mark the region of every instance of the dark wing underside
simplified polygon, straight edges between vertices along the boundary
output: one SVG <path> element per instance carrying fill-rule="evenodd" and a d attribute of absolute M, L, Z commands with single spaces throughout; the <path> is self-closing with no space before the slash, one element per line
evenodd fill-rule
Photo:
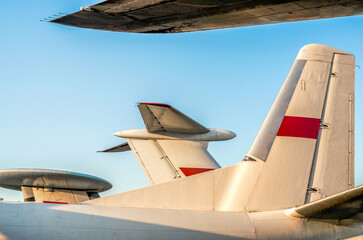
<path fill-rule="evenodd" d="M 319 219 L 344 219 L 363 211 L 363 185 L 357 187 L 335 195 L 295 208 L 293 212 L 289 215 L 295 217 L 301 217 Z"/>
<path fill-rule="evenodd" d="M 119 145 L 113 147 L 100 151 L 97 152 L 123 152 L 131 150 L 131 149 L 128 143 L 126 142 L 127 143 L 123 143 Z"/>
<path fill-rule="evenodd" d="M 275 23 L 348 16 L 363 14 L 363 1 L 357 0 L 303 0 L 299 1 L 283 0 L 108 0 L 82 10 L 57 19 L 52 20 L 52 22 L 71 26 L 103 30 L 123 32 L 152 33 L 162 33 L 185 32 L 234 27 L 258 25 Z"/>

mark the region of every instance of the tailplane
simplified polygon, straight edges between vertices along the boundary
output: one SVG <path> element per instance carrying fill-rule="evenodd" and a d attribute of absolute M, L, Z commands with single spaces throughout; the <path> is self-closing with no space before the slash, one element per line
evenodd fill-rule
<path fill-rule="evenodd" d="M 120 152 L 132 150 L 143 171 L 151 184 L 157 184 L 221 168 L 219 165 L 207 150 L 209 141 L 221 141 L 234 138 L 236 135 L 230 131 L 217 129 L 211 129 L 205 127 L 171 106 L 166 104 L 156 103 L 139 103 L 138 108 L 145 124 L 146 129 L 127 130 L 116 133 L 113 135 L 127 139 L 127 143 L 122 144 L 102 151 L 103 152 Z"/>

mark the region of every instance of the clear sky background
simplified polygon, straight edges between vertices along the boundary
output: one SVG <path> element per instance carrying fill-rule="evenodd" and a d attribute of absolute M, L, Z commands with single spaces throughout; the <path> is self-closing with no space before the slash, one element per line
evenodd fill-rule
<path fill-rule="evenodd" d="M 145 128 L 135 103 L 142 101 L 168 103 L 207 127 L 233 130 L 239 136 L 227 142 L 210 143 L 209 151 L 223 167 L 237 163 L 244 157 L 282 84 L 300 48 L 308 43 L 321 43 L 356 54 L 356 74 L 356 185 L 363 184 L 363 83 L 363 16 L 239 28 L 180 34 L 153 35 L 107 32 L 75 28 L 38 21 L 43 18 L 59 12 L 68 13 L 78 11 L 81 6 L 88 6 L 100 1 L 96 0 L 71 1 L 67 0 L 18 0 L 0 2 L 0 93 L 0 169 L 19 168 L 42 168 L 68 170 L 99 176 L 113 183 L 113 189 L 103 194 L 107 195 L 146 186 L 148 183 L 132 152 L 120 153 L 97 153 L 95 152 L 121 143 L 125 140 L 112 136 L 114 132 L 128 129 Z M 22 193 L 0 189 L 0 196 L 8 200 L 22 200 Z"/>

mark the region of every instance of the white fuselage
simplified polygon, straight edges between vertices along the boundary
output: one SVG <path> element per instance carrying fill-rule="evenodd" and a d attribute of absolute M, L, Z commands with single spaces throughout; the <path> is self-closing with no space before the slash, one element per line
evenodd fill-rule
<path fill-rule="evenodd" d="M 355 224 L 351 222 L 350 225 L 337 225 L 337 222 L 325 222 L 299 219 L 288 217 L 283 210 L 277 211 L 254 213 L 243 213 L 200 211 L 174 210 L 166 209 L 128 208 L 85 205 L 68 205 L 25 203 L 0 203 L 0 239 L 125 239 L 174 239 L 209 239 L 323 239 L 337 239 L 360 235 L 363 231 L 361 222 Z"/>

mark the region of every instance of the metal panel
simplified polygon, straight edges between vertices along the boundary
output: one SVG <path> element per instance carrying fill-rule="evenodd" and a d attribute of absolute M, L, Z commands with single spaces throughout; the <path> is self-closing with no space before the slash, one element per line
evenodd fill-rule
<path fill-rule="evenodd" d="M 219 164 L 213 158 L 206 149 L 205 143 L 201 142 L 190 141 L 176 140 L 158 140 L 158 142 L 165 153 L 169 158 L 172 163 L 176 168 L 183 167 L 206 168 L 220 168 Z"/>
<path fill-rule="evenodd" d="M 35 200 L 34 194 L 32 188 L 33 187 L 26 187 L 22 186 L 21 188 L 24 200 L 24 202 L 34 202 Z"/>
<path fill-rule="evenodd" d="M 316 154 L 316 166 L 312 173 L 309 187 L 314 190 L 307 198 L 306 202 L 314 201 L 337 193 L 351 188 L 354 184 L 354 174 L 352 174 L 354 170 L 354 165 L 352 164 L 354 157 L 354 106 L 353 102 L 354 86 L 354 56 L 350 55 L 335 54 L 332 69 L 331 78 L 327 95 L 324 113 L 322 119 L 323 124 L 319 138 L 319 145 Z"/>
<path fill-rule="evenodd" d="M 270 153 L 258 180 L 258 182 L 251 199 L 247 207 L 248 211 L 263 211 L 280 209 L 292 207 L 304 203 L 307 185 L 310 173 L 310 168 L 314 153 L 316 141 L 316 139 L 284 137 L 276 137 Z"/>
<path fill-rule="evenodd" d="M 35 199 L 35 202 L 40 203 L 50 203 L 71 204 L 78 204 L 81 202 L 89 200 L 89 198 L 86 192 L 84 191 L 67 190 L 63 189 L 58 189 L 36 188 L 32 188 Z"/>
<path fill-rule="evenodd" d="M 337 239 L 346 239 L 341 234 L 344 230 L 339 228 L 337 225 L 316 221 L 295 219 L 282 214 L 280 211 L 272 211 L 268 212 L 264 212 L 249 214 L 254 223 L 256 230 L 256 239 L 261 240 L 261 239 L 272 240 L 320 240 L 324 239 L 328 240 Z M 352 236 L 352 231 L 345 229 L 345 237 L 346 236 Z M 359 234 L 358 231 L 354 234 Z"/>
<path fill-rule="evenodd" d="M 310 60 L 306 62 L 304 70 L 301 75 L 300 80 L 295 90 L 288 108 L 285 115 L 288 116 L 301 116 L 305 117 L 321 119 L 322 110 L 323 108 L 328 79 L 329 78 L 331 63 L 331 58 L 329 62 L 313 61 Z"/>
<path fill-rule="evenodd" d="M 223 168 L 223 170 L 218 170 L 214 171 L 214 185 L 215 211 L 221 211 L 247 212 L 247 206 L 250 201 L 252 194 L 255 189 L 257 182 L 263 167 L 266 163 L 262 161 L 243 161 L 238 164 L 234 166 L 227 168 Z"/>
<path fill-rule="evenodd" d="M 176 240 L 194 239 L 203 240 L 249 240 L 253 239 L 264 240 L 279 240 L 283 239 L 294 240 L 320 240 L 343 239 L 362 234 L 362 224 L 357 223 L 353 225 L 343 220 L 337 224 L 333 222 L 323 222 L 297 219 L 287 216 L 283 210 L 248 214 L 223 212 L 136 208 L 127 208 L 96 206 L 71 205 L 32 204 L 26 203 L 0 203 L 0 239 L 22 239 L 26 240 L 39 239 L 104 239 L 163 240 L 171 239 Z"/>
<path fill-rule="evenodd" d="M 214 159 L 207 150 L 208 142 L 203 142 L 180 140 L 154 140 L 136 139 L 128 138 L 127 140 L 132 149 L 132 150 L 150 183 L 155 184 L 162 183 L 186 176 L 180 168 L 188 168 L 213 169 L 220 168 L 219 164 Z"/>
<path fill-rule="evenodd" d="M 203 126 L 179 111 L 169 105 L 156 103 L 140 103 L 138 106 L 146 127 L 150 133 L 159 132 L 187 133 L 190 134 L 200 134 L 209 132 L 209 130 Z"/>
<path fill-rule="evenodd" d="M 132 150 L 144 172 L 148 179 L 151 184 L 155 184 L 164 182 L 169 181 L 178 177 L 178 173 L 175 168 L 171 165 L 169 160 L 167 156 L 161 151 L 157 144 L 155 140 L 130 139 L 127 140 Z"/>
<path fill-rule="evenodd" d="M 219 170 L 208 172 L 185 178 L 182 178 L 177 180 L 151 186 L 131 191 L 84 202 L 84 204 L 97 205 L 117 206 L 122 207 L 137 207 L 156 208 L 179 209 L 214 211 L 214 189 L 213 172 L 217 171 Z"/>
<path fill-rule="evenodd" d="M 165 130 L 161 124 L 148 106 L 149 105 L 143 104 L 139 104 L 138 106 L 139 110 L 144 122 L 145 126 L 146 127 L 148 132 L 152 133 L 154 132 L 165 131 Z"/>
<path fill-rule="evenodd" d="M 174 181 L 152 186 L 123 193 L 113 195 L 85 202 L 82 204 L 128 207 L 137 207 L 160 208 L 195 210 L 242 212 L 246 210 L 246 206 L 249 201 L 262 168 L 265 163 L 261 161 L 246 161 L 233 166 L 215 170 L 186 178 L 179 179 Z"/>
<path fill-rule="evenodd" d="M 1 215 L 0 216 L 0 238 L 5 235 L 6 239 L 22 239 L 26 240 L 39 239 L 96 239 L 104 239 L 111 240 L 115 239 L 152 240 L 166 240 L 170 239 L 177 240 L 193 239 L 204 240 L 250 240 L 255 239 L 255 231 L 253 223 L 247 214 L 204 211 L 195 211 L 137 208 L 128 208 L 93 206 L 75 205 L 27 204 L 2 204 L 0 206 Z"/>

